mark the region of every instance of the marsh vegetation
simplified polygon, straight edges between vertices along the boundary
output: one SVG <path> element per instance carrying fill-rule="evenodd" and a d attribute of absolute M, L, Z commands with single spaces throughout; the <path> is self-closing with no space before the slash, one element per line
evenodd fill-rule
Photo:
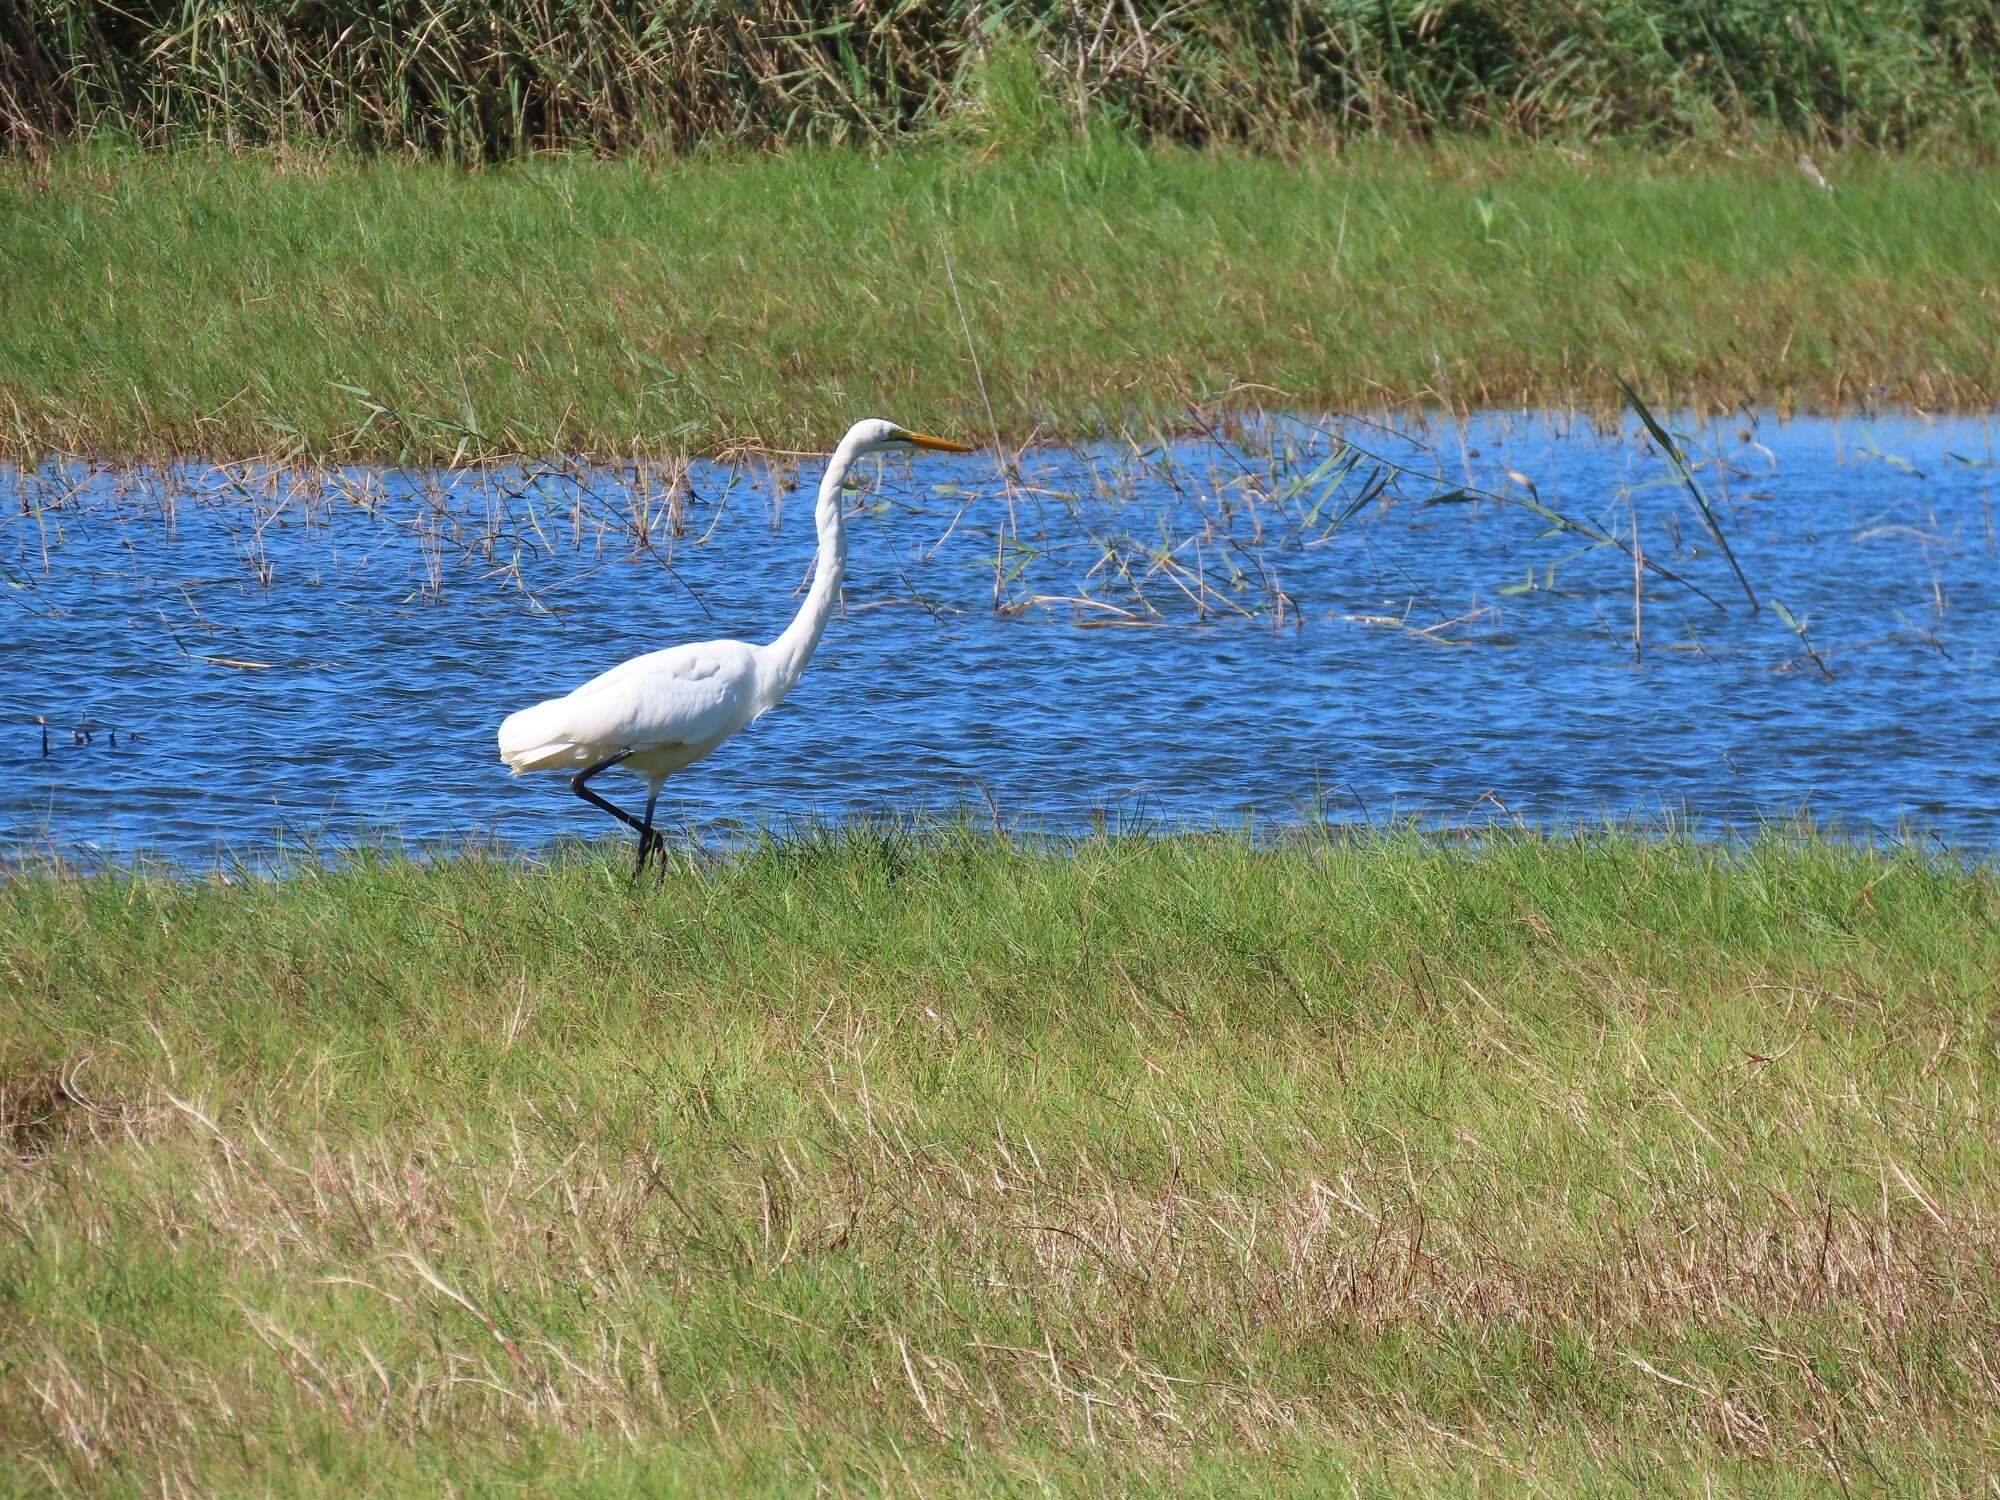
<path fill-rule="evenodd" d="M 1656 140 L 1783 133 L 1817 144 L 1995 143 L 2000 117 L 2000 19 L 1975 0 L 1716 0 L 1547 7 L 1522 0 L 1366 4 L 1304 0 L 1249 6 L 1145 0 L 859 0 L 785 0 L 748 9 L 697 1 L 557 0 L 512 7 L 481 0 L 346 1 L 274 10 L 236 0 L 138 1 L 111 11 L 72 0 L 26 0 L 0 26 L 0 128 L 18 150 L 83 135 L 230 145 L 312 142 L 477 163 L 553 151 L 625 152 L 893 142 L 946 134 L 1005 149 L 1106 129 L 1150 140 L 1288 150 L 1342 136 L 1491 131 L 1529 139 L 1641 134 Z"/>

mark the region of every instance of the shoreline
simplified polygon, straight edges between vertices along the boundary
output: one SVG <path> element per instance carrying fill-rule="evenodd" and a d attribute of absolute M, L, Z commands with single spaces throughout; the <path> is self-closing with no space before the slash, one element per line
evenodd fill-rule
<path fill-rule="evenodd" d="M 1405 813 L 1369 818 L 1256 815 L 1205 824 L 1157 819 L 1130 827 L 1093 817 L 1058 823 L 1026 815 L 994 824 L 969 802 L 957 813 L 788 819 L 743 823 L 728 819 L 674 824 L 668 848 L 674 862 L 709 878 L 794 851 L 856 849 L 876 840 L 929 859 L 956 847 L 1029 860 L 1087 861 L 1149 846 L 1171 846 L 1283 861 L 1314 850 L 1341 859 L 1402 852 L 1437 859 L 1504 859 L 1526 848 L 1541 848 L 1580 858 L 1640 847 L 1669 857 L 1730 863 L 1770 855 L 1884 862 L 1907 860 L 1974 879 L 2000 875 L 2000 843 L 1956 842 L 1928 826 L 1815 820 L 1805 808 L 1741 820 L 1632 815 L 1620 818 L 1557 814 L 1484 823 Z M 387 827 L 311 837 L 281 828 L 268 837 L 218 847 L 206 858 L 133 850 L 84 849 L 33 835 L 0 842 L 0 890 L 11 883 L 59 886 L 103 882 L 277 889 L 297 881 L 358 878 L 388 870 L 447 877 L 453 870 L 494 867 L 525 878 L 573 878 L 584 872 L 628 873 L 632 851 L 627 836 L 576 831 L 529 843 L 488 834 L 410 839 Z"/>
<path fill-rule="evenodd" d="M 380 473 L 428 471 L 476 478 L 542 466 L 598 474 L 662 463 L 759 466 L 768 473 L 782 474 L 824 460 L 827 450 L 726 442 L 713 449 L 640 449 L 617 453 L 489 451 L 426 462 L 362 450 L 323 454 L 252 453 L 223 455 L 204 450 L 95 451 L 49 448 L 26 452 L 0 436 L 0 478 L 65 466 L 89 471 L 197 475 L 248 469 L 261 478 L 284 479 L 341 469 Z M 1296 421 L 1338 431 L 1347 423 L 1422 447 L 1451 426 L 1497 420 L 1561 423 L 1565 442 L 1580 424 L 1594 441 L 1649 441 L 1633 409 L 1617 401 L 1544 407 L 1480 406 L 1452 409 L 1413 402 L 1405 407 L 1362 411 L 1230 406 L 1204 413 L 1204 420 L 1175 425 L 1170 419 L 1065 434 L 1036 427 L 1021 433 L 1002 428 L 998 448 L 975 429 L 959 426 L 978 453 L 1000 453 L 1010 462 L 1027 453 L 1092 447 L 1192 443 L 1232 435 L 1241 424 Z M 1678 436 L 1721 423 L 1909 423 L 1925 428 L 1959 423 L 1989 423 L 2000 440 L 2000 397 L 1990 403 L 1961 407 L 1866 403 L 1835 406 L 1690 404 L 1654 414 Z"/>

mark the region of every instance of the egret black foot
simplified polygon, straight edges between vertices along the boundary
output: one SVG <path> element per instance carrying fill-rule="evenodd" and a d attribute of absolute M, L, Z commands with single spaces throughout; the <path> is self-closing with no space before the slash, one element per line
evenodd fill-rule
<path fill-rule="evenodd" d="M 656 862 L 659 880 L 663 881 L 665 872 L 665 839 L 657 830 L 649 828 L 640 833 L 638 855 L 632 878 L 635 884 L 644 873 L 648 858 L 653 857 Z"/>

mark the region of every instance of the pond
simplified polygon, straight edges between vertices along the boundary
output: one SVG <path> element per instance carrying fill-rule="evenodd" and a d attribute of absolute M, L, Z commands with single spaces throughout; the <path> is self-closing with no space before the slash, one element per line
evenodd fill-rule
<path fill-rule="evenodd" d="M 1249 820 L 1688 820 L 1713 831 L 1804 814 L 1855 834 L 1926 837 L 1974 851 L 2000 844 L 2000 587 L 1996 583 L 1994 422 L 1901 417 L 1676 421 L 1685 470 L 1636 423 L 1501 413 L 1411 426 L 1273 417 L 1165 440 L 867 462 L 852 500 L 844 605 L 798 690 L 774 713 L 669 784 L 661 807 L 710 838 L 799 819 L 959 811 L 1042 829 L 1240 825 Z M 814 458 L 796 465 L 667 462 L 612 470 L 553 464 L 454 471 L 58 465 L 0 472 L 1 845 L 86 858 L 154 856 L 189 864 L 390 836 L 413 844 L 493 837 L 520 848 L 615 830 L 553 775 L 510 779 L 494 753 L 499 718 L 642 650 L 716 636 L 770 639 L 797 609 L 811 561 Z"/>

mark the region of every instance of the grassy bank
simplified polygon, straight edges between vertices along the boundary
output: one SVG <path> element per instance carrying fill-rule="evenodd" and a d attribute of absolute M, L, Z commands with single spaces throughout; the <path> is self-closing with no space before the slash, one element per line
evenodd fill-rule
<path fill-rule="evenodd" d="M 917 840 L 858 832 L 675 873 L 663 890 L 630 890 L 620 861 L 378 863 L 264 885 L 19 875 L 0 886 L 0 1081 L 14 1163 L 0 1171 L 0 1440 L 16 1483 L 108 1492 L 434 1490 L 494 1478 L 575 1494 L 699 1488 L 1121 1492 L 1171 1481 L 1191 1493 L 1323 1493 L 1356 1485 L 1490 1492 L 1972 1492 L 1998 1441 L 1994 974 L 2000 972 L 1994 876 L 1796 842 L 1737 855 L 1622 838 L 1504 842 L 1477 853 L 1402 836 L 1254 851 L 1228 838 L 1093 844 L 1059 859 L 970 834 Z"/>
<path fill-rule="evenodd" d="M 76 152 L 0 170 L 0 445 L 7 452 L 298 454 L 420 459 L 563 451 L 603 456 L 749 442 L 821 448 L 856 415 L 876 411 L 984 438 L 989 426 L 968 348 L 975 348 L 1002 434 L 1071 433 L 1165 417 L 1236 391 L 1256 405 L 1371 408 L 1407 401 L 1508 405 L 1615 402 L 1614 371 L 1630 376 L 1656 405 L 1910 403 L 1984 407 L 2000 397 L 2000 269 L 1990 251 L 2000 167 L 1862 154 L 1827 160 L 1835 194 L 1807 182 L 1786 154 L 1682 163 L 1651 154 L 1463 147 L 1357 150 L 1295 162 L 1134 147 L 1102 136 L 1068 149 L 985 156 L 947 149 L 686 162 L 549 162 L 484 173 L 380 159 Z"/>

